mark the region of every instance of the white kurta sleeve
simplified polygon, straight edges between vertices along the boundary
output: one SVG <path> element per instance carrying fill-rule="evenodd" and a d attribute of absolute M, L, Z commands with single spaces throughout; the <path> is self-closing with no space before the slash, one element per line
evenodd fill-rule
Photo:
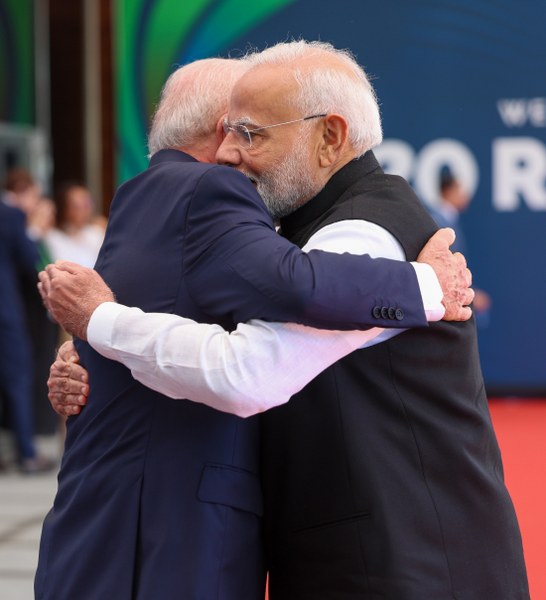
<path fill-rule="evenodd" d="M 105 357 L 121 362 L 130 369 L 135 379 L 154 390 L 173 398 L 184 398 L 244 417 L 258 413 L 285 402 L 324 369 L 356 349 L 379 343 L 403 331 L 375 328 L 365 331 L 329 331 L 288 323 L 274 323 L 255 320 L 240 325 L 230 334 L 218 325 L 199 324 L 192 320 L 174 315 L 151 313 L 113 303 L 105 303 L 98 307 L 91 318 L 87 333 L 90 345 Z M 330 225 L 311 238 L 304 250 L 315 248 L 338 252 L 349 252 L 404 260 L 403 250 L 393 236 L 377 225 L 355 220 Z"/>
<path fill-rule="evenodd" d="M 230 334 L 218 325 L 199 324 L 189 319 L 170 314 L 144 313 L 139 309 L 112 303 L 104 303 L 97 308 L 92 317 L 88 329 L 88 340 L 92 347 L 105 357 L 119 361 L 129 368 L 136 379 L 148 387 L 173 398 L 186 398 L 244 418 L 285 402 L 325 368 L 362 345 L 374 335 L 373 330 L 341 332 L 319 330 L 301 325 L 285 323 L 272 323 L 256 320 L 240 325 Z"/>

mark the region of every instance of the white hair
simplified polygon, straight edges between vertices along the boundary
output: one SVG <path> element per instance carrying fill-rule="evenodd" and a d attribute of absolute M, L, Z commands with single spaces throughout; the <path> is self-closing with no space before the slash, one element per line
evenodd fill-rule
<path fill-rule="evenodd" d="M 148 139 L 148 145 L 150 156 L 162 149 L 181 147 L 187 147 L 197 140 L 214 132 L 217 122 L 226 111 L 233 86 L 237 80 L 249 68 L 246 59 L 226 59 L 214 58 L 199 60 L 179 68 L 168 78 L 162 90 L 161 99 L 154 114 Z"/>
<path fill-rule="evenodd" d="M 252 55 L 248 59 L 253 68 L 264 65 L 289 67 L 299 85 L 299 93 L 293 100 L 295 107 L 302 111 L 302 115 L 329 113 L 339 114 L 345 118 L 348 124 L 348 135 L 349 141 L 359 156 L 382 142 L 382 131 L 380 113 L 376 94 L 363 68 L 358 64 L 350 51 L 337 49 L 325 42 L 299 40 L 291 42 L 283 42 Z M 308 66 L 307 61 L 312 61 Z"/>

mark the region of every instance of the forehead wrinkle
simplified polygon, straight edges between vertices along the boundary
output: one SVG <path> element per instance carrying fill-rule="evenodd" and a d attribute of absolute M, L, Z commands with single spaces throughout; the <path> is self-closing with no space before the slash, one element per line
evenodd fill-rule
<path fill-rule="evenodd" d="M 293 118 L 291 112 L 296 104 L 294 100 L 298 93 L 300 86 L 293 72 L 279 65 L 260 65 L 250 69 L 235 84 L 231 97 L 230 106 L 233 112 L 243 112 L 248 115 L 247 110 L 252 110 L 252 114 L 257 114 L 262 117 L 257 121 L 249 117 L 251 124 L 257 126 L 267 124 L 273 121 L 287 120 Z"/>

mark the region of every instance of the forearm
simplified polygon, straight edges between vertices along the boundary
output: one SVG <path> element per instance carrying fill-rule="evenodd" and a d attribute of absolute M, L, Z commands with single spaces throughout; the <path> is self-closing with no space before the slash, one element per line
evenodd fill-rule
<path fill-rule="evenodd" d="M 316 250 L 306 253 L 275 233 L 263 203 L 249 184 L 240 174 L 223 169 L 220 177 L 221 166 L 202 179 L 189 208 L 185 234 L 184 255 L 184 271 L 185 281 L 195 303 L 205 314 L 222 318 L 228 317 L 234 322 L 246 322 L 255 317 L 270 321 L 294 322 L 330 329 L 359 329 L 369 327 L 405 327 L 426 326 L 427 322 L 417 278 L 411 265 L 381 258 L 374 259 L 368 256 L 339 255 L 339 252 L 353 252 L 350 248 L 332 253 Z M 400 319 L 386 318 L 373 309 L 384 306 L 399 308 Z M 225 190 L 228 181 L 231 193 L 227 196 Z"/>
<path fill-rule="evenodd" d="M 254 321 L 241 325 L 231 335 L 219 326 L 202 324 L 178 316 L 143 312 L 137 309 L 107 302 L 98 308 L 91 319 L 88 330 L 88 340 L 95 349 L 104 356 L 121 362 L 130 369 L 135 378 L 148 387 L 173 398 L 186 398 L 245 418 L 286 402 L 307 383 L 328 366 L 374 338 L 380 330 L 340 332 L 317 330 L 300 325 Z"/>
<path fill-rule="evenodd" d="M 236 240 L 234 235 L 225 235 L 213 253 L 201 256 L 198 262 L 187 269 L 187 280 L 195 301 L 205 313 L 212 315 L 229 315 L 234 322 L 245 322 L 256 317 L 271 321 L 290 321 L 327 329 L 360 329 L 373 326 L 392 327 L 426 326 L 427 320 L 416 273 L 410 264 L 379 258 L 313 251 L 307 254 L 294 247 L 287 247 L 280 240 L 264 251 L 262 238 Z M 373 313 L 373 309 L 378 305 L 400 308 L 401 320 L 393 320 Z M 234 252 L 233 246 L 241 243 L 240 252 Z M 210 285 L 211 280 L 216 282 L 213 290 Z"/>

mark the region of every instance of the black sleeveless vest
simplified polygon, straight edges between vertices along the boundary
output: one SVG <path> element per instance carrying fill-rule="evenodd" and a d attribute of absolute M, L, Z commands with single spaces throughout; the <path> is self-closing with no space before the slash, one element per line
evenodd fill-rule
<path fill-rule="evenodd" d="M 269 556 L 271 600 L 358 600 L 367 599 L 412 600 L 483 600 L 528 599 L 528 591 L 519 530 L 511 501 L 503 482 L 501 458 L 490 418 L 479 361 L 474 320 L 464 323 L 435 322 L 427 328 L 408 330 L 386 342 L 355 352 L 326 370 L 285 405 L 263 414 L 263 476 L 266 504 L 266 533 Z M 400 242 L 408 260 L 414 260 L 436 226 L 404 179 L 383 174 L 371 151 L 338 172 L 319 195 L 281 223 L 282 234 L 301 247 L 323 226 L 349 219 L 372 221 L 391 232 Z"/>

